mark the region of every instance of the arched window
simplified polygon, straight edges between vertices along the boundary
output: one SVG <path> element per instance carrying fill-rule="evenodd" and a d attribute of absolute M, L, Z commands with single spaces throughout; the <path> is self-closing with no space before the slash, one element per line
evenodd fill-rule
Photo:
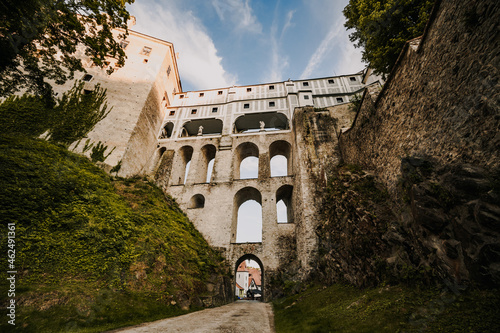
<path fill-rule="evenodd" d="M 168 123 L 163 126 L 165 127 L 163 127 L 159 137 L 161 139 L 169 138 L 172 136 L 174 125 L 172 122 L 168 122 Z"/>
<path fill-rule="evenodd" d="M 250 156 L 242 160 L 240 164 L 240 170 L 239 168 L 240 175 L 239 179 L 249 179 L 258 178 L 258 161 L 259 161 L 258 157 Z"/>
<path fill-rule="evenodd" d="M 270 146 L 269 150 L 270 156 L 270 161 L 271 177 L 283 176 L 292 175 L 291 150 L 291 145 L 287 141 L 279 140 L 274 142 Z"/>
<path fill-rule="evenodd" d="M 247 243 L 262 242 L 262 198 L 260 193 L 257 189 L 250 187 L 246 187 L 237 192 L 234 199 L 233 222 L 233 228 L 232 238 L 234 243 Z"/>
<path fill-rule="evenodd" d="M 233 133 L 243 133 L 264 131 L 268 131 L 285 130 L 289 129 L 289 124 L 288 117 L 284 114 L 280 112 L 266 112 L 262 113 L 251 113 L 245 114 L 241 116 L 236 119 L 233 125 Z"/>
<path fill-rule="evenodd" d="M 208 144 L 203 146 L 201 150 L 201 154 L 199 162 L 199 167 L 198 178 L 196 182 L 201 183 L 208 183 L 211 181 L 211 177 L 215 158 L 216 152 L 216 148 L 213 144 Z"/>
<path fill-rule="evenodd" d="M 292 198 L 293 187 L 290 185 L 283 185 L 277 190 L 276 195 L 277 223 L 289 223 L 293 222 Z"/>
<path fill-rule="evenodd" d="M 190 146 L 182 146 L 179 150 L 175 159 L 175 164 L 172 173 L 172 180 L 173 184 L 185 184 L 187 180 L 187 176 L 189 172 L 192 157 L 193 153 L 193 148 Z"/>
<path fill-rule="evenodd" d="M 234 179 L 245 179 L 258 178 L 259 160 L 259 151 L 258 147 L 254 144 L 250 142 L 246 142 L 239 145 L 236 149 L 236 161 L 235 165 L 238 167 L 234 171 Z"/>
<path fill-rule="evenodd" d="M 191 199 L 188 208 L 194 209 L 199 208 L 204 208 L 205 203 L 205 199 L 203 195 L 199 194 L 195 194 Z"/>
<path fill-rule="evenodd" d="M 219 119 L 209 118 L 207 119 L 198 119 L 189 121 L 184 124 L 182 132 L 182 137 L 192 136 L 213 135 L 221 135 L 223 127 L 223 122 Z"/>

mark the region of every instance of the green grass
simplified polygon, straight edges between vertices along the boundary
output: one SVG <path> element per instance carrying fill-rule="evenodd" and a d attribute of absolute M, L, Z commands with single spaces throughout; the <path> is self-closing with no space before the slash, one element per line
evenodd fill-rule
<path fill-rule="evenodd" d="M 289 333 L 298 332 L 371 332 L 500 332 L 500 320 L 498 316 L 500 312 L 500 296 L 497 290 L 487 291 L 467 291 L 456 294 L 439 289 L 425 288 L 411 288 L 403 286 L 390 286 L 366 289 L 360 289 L 346 285 L 336 284 L 329 287 L 314 286 L 299 294 L 273 302 L 276 331 Z"/>
<path fill-rule="evenodd" d="M 185 313 L 179 306 L 179 299 L 194 299 L 206 292 L 206 282 L 228 273 L 221 256 L 211 248 L 173 200 L 152 184 L 142 179 L 114 179 L 92 164 L 89 160 L 43 140 L 6 136 L 0 136 L 0 242 L 5 252 L 7 223 L 16 223 L 16 248 L 15 268 L 18 272 L 16 279 L 16 330 L 26 332 L 95 332 Z M 1 314 L 0 331 L 7 332 L 14 328 L 6 324 L 7 289 L 6 278 L 7 256 L 1 255 L 0 260 Z M 198 309 L 193 305 L 190 310 Z"/>

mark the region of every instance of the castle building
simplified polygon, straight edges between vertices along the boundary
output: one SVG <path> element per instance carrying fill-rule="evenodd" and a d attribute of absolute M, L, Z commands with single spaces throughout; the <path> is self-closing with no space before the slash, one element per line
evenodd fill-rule
<path fill-rule="evenodd" d="M 220 249 L 228 261 L 235 264 L 235 272 L 244 258 L 258 261 L 262 273 L 263 299 L 267 299 L 265 278 L 282 268 L 286 260 L 294 260 L 304 278 L 311 269 L 310 263 L 316 248 L 314 197 L 312 188 L 316 180 L 312 179 L 306 150 L 310 144 L 304 139 L 306 130 L 328 143 L 328 148 L 314 147 L 316 158 L 338 158 L 332 148 L 342 127 L 350 126 L 354 112 L 350 111 L 348 106 L 353 97 L 363 91 L 369 80 L 371 86 L 380 86 L 380 82 L 367 77 L 365 71 L 356 74 L 304 80 L 298 80 L 175 93 L 170 105 L 166 106 L 164 121 L 157 134 L 157 150 L 150 161 L 148 172 L 165 192 L 173 196 L 210 245 Z M 316 117 L 310 125 L 295 119 L 296 111 L 304 108 L 314 111 Z M 318 124 L 328 118 L 338 120 L 328 133 L 318 132 Z M 258 233 L 258 237 L 244 239 L 243 219 L 249 220 L 250 228 Z M 240 283 L 235 283 L 235 293 L 247 289 Z M 290 259 L 289 254 L 297 252 L 298 256 Z M 247 203 L 254 203 L 249 212 Z"/>
<path fill-rule="evenodd" d="M 363 91 L 366 86 L 380 85 L 380 81 L 365 70 L 354 74 L 302 80 L 297 80 L 184 92 L 179 77 L 174 49 L 171 43 L 130 30 L 129 35 L 121 42 L 127 56 L 125 66 L 118 67 L 115 59 L 110 58 L 106 69 L 93 67 L 91 61 L 81 53 L 87 72 L 81 77 L 85 82 L 85 89 L 91 90 L 98 84 L 107 89 L 108 104 L 113 109 L 87 136 L 92 143 L 101 142 L 113 150 L 103 165 L 108 171 L 114 166 L 121 165 L 118 175 L 124 177 L 138 175 L 151 177 L 162 190 L 173 197 L 211 246 L 218 248 L 226 259 L 237 268 L 247 258 L 259 263 L 261 273 L 262 299 L 268 300 L 266 279 L 281 268 L 293 269 L 304 278 L 311 270 L 310 262 L 316 250 L 314 188 L 320 182 L 325 183 L 326 170 L 311 170 L 313 165 L 324 165 L 323 160 L 337 160 L 335 144 L 342 127 L 349 127 L 354 113 L 348 106 L 353 97 Z M 249 221 L 251 229 L 259 234 L 252 240 L 245 237 L 241 222 L 243 217 Z M 235 292 L 248 289 L 248 285 L 235 283 Z M 70 89 L 72 82 L 54 89 L 60 92 Z M 243 209 L 249 202 L 254 204 L 251 214 Z M 74 147 L 81 152 L 85 140 Z M 110 66 L 114 69 L 112 74 L 105 73 Z M 311 116 L 305 117 L 303 111 L 307 110 Z M 246 174 L 249 165 L 251 175 Z"/>
<path fill-rule="evenodd" d="M 165 115 L 165 107 L 170 105 L 176 94 L 182 90 L 173 44 L 129 29 L 129 34 L 125 40 L 119 42 L 126 54 L 125 66 L 121 67 L 117 66 L 117 59 L 109 57 L 105 69 L 94 66 L 90 58 L 84 54 L 83 49 L 76 55 L 81 58 L 87 73 L 75 78 L 85 81 L 85 90 L 92 90 L 98 84 L 107 90 L 107 103 L 111 110 L 107 117 L 100 122 L 96 126 L 78 146 L 75 151 L 82 151 L 86 139 L 95 144 L 101 142 L 108 147 L 107 153 L 113 150 L 104 162 L 108 170 L 120 163 L 120 176 L 132 176 L 142 173 L 150 157 L 154 152 L 157 140 L 157 134 Z M 63 85 L 54 85 L 54 91 L 59 94 L 70 89 L 75 81 L 69 81 Z M 117 29 L 114 33 L 117 39 L 123 31 Z M 110 68 L 114 69 L 112 75 L 105 72 Z"/>

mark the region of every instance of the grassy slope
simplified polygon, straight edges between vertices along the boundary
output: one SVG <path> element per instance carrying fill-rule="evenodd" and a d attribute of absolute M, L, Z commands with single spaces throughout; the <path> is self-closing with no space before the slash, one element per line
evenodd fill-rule
<path fill-rule="evenodd" d="M 213 251 L 174 202 L 165 197 L 157 187 L 139 179 L 114 180 L 84 158 L 41 140 L 0 136 L 0 208 L 2 252 L 6 252 L 6 226 L 8 222 L 16 222 L 16 254 L 15 265 L 18 272 L 16 284 L 16 329 L 24 332 L 97 331 L 180 314 L 179 300 L 195 298 L 205 292 L 205 282 L 219 274 L 225 274 L 221 257 Z M 6 322 L 5 308 L 7 300 L 5 280 L 6 255 L 0 257 L 2 292 L 0 298 L 2 308 L 0 326 L 2 332 L 12 329 Z"/>
<path fill-rule="evenodd" d="M 475 291 L 461 292 L 456 294 L 433 289 L 417 289 L 399 286 L 360 289 L 350 286 L 336 284 L 329 287 L 321 287 L 315 286 L 300 294 L 274 302 L 275 324 L 278 333 L 309 332 L 389 332 L 500 332 L 500 321 L 497 316 L 500 311 L 500 296 L 498 291 Z"/>

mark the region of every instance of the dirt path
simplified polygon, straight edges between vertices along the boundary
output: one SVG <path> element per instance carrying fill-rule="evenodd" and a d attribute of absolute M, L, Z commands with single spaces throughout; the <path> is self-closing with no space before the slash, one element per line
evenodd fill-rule
<path fill-rule="evenodd" d="M 111 332 L 141 333 L 166 332 L 212 333 L 214 332 L 227 333 L 255 332 L 264 333 L 271 333 L 275 332 L 272 308 L 270 304 L 256 301 L 237 301 L 237 302 L 216 308 L 204 310 L 177 317 L 157 321 L 127 328 L 116 330 Z"/>

